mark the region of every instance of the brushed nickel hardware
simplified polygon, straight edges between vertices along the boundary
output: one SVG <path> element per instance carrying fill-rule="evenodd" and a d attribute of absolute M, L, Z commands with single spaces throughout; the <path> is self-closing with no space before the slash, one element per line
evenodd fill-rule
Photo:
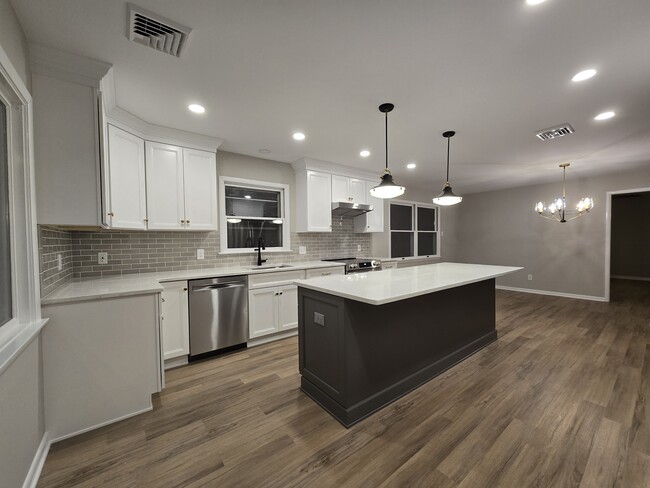
<path fill-rule="evenodd" d="M 114 217 L 114 213 L 113 212 L 109 212 L 108 214 L 107 212 L 107 216 L 112 217 Z"/>

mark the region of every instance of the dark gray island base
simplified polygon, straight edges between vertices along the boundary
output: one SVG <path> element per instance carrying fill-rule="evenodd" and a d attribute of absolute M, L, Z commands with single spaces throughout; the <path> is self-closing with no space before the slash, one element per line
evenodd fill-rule
<path fill-rule="evenodd" d="M 347 428 L 443 372 L 498 338 L 495 328 L 495 278 L 481 281 L 381 305 L 374 305 L 305 288 L 299 286 L 299 367 L 301 375 L 301 389 Z"/>

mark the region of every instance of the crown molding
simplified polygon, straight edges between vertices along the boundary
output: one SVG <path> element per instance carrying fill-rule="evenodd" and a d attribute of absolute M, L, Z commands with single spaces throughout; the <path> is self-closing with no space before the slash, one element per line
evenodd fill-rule
<path fill-rule="evenodd" d="M 309 158 L 302 158 L 290 164 L 296 170 L 309 170 L 325 172 L 332 174 L 367 180 L 378 180 L 381 175 L 381 172 L 374 173 L 335 163 Z"/>
<path fill-rule="evenodd" d="M 95 88 L 100 88 L 100 82 L 109 71 L 113 65 L 104 62 L 62 51 L 41 45 L 37 44 L 29 44 L 30 60 L 30 67 L 33 73 L 49 76 L 75 83 L 88 86 Z"/>
<path fill-rule="evenodd" d="M 148 141 L 181 146 L 196 149 L 212 152 L 216 152 L 224 141 L 221 139 L 210 136 L 192 133 L 180 130 L 149 123 L 143 120 L 118 106 L 115 106 L 106 116 L 106 121 L 111 124 Z"/>

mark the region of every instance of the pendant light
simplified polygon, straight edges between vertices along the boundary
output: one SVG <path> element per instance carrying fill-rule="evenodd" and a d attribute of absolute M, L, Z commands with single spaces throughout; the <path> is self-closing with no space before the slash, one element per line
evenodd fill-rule
<path fill-rule="evenodd" d="M 374 197 L 384 199 L 394 198 L 405 193 L 405 187 L 397 185 L 394 181 L 391 173 L 388 168 L 388 113 L 394 109 L 394 105 L 390 103 L 385 103 L 379 106 L 379 111 L 385 114 L 385 144 L 386 160 L 384 173 L 381 177 L 381 182 L 376 186 L 370 189 L 370 194 Z"/>
<path fill-rule="evenodd" d="M 443 137 L 447 138 L 447 151 L 446 182 L 441 193 L 437 197 L 433 198 L 433 203 L 444 206 L 449 206 L 457 204 L 462 201 L 462 197 L 455 195 L 449 182 L 449 165 L 450 143 L 450 138 L 455 135 L 455 131 L 447 131 L 442 134 Z"/>

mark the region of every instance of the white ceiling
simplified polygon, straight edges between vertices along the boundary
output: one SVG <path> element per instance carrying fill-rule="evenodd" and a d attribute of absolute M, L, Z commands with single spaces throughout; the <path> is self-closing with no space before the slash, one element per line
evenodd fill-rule
<path fill-rule="evenodd" d="M 28 40 L 114 64 L 117 104 L 149 122 L 226 139 L 224 150 L 286 162 L 309 157 L 381 172 L 384 163 L 383 117 L 376 108 L 384 101 L 397 105 L 390 117 L 390 166 L 398 183 L 438 192 L 443 184 L 446 143 L 440 133 L 451 128 L 458 132 L 451 142 L 451 183 L 459 194 L 561 179 L 558 163 L 570 159 L 569 178 L 624 170 L 650 164 L 650 0 L 550 0 L 533 8 L 521 0 L 336 0 L 191 0 L 135 0 L 136 4 L 194 29 L 184 54 L 179 60 L 127 40 L 127 3 L 119 0 L 12 0 Z M 577 131 L 566 138 L 543 142 L 534 137 L 534 131 L 569 121 Z M 570 82 L 575 73 L 590 66 L 599 70 L 595 78 L 581 83 Z M 205 105 L 207 112 L 199 117 L 185 109 L 192 101 Z M 610 109 L 619 115 L 607 121 L 595 122 L 593 116 Z M 290 135 L 300 129 L 308 138 L 298 144 Z M 373 152 L 367 160 L 358 156 L 365 147 Z M 407 162 L 417 162 L 417 170 L 406 170 Z M 266 156 L 258 152 L 261 148 L 273 151 Z"/>

